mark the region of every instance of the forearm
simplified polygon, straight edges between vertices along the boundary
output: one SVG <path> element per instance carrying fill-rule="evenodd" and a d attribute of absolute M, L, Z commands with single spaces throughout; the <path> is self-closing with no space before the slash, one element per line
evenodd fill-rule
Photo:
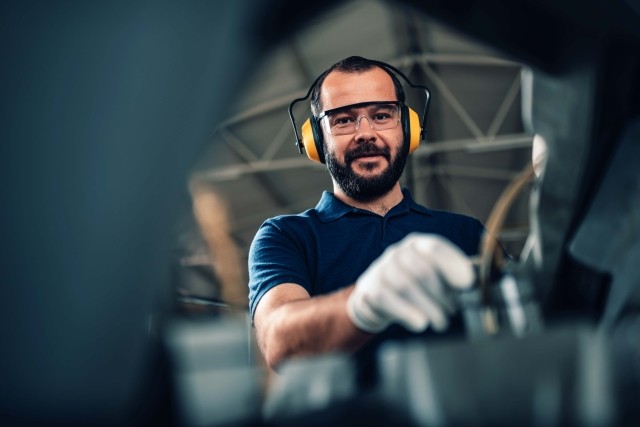
<path fill-rule="evenodd" d="M 268 364 L 273 368 L 283 361 L 291 357 L 303 356 L 334 351 L 352 351 L 363 345 L 372 335 L 361 331 L 355 327 L 347 315 L 346 309 L 347 299 L 353 290 L 352 286 L 330 294 L 292 301 L 283 304 L 269 314 L 268 318 L 264 319 L 264 325 L 258 338 L 261 349 Z"/>

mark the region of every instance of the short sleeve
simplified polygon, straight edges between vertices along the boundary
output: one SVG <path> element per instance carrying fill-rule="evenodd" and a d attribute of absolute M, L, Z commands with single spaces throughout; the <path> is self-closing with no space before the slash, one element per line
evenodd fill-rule
<path fill-rule="evenodd" d="M 284 283 L 294 283 L 303 287 L 310 293 L 311 282 L 309 271 L 305 255 L 306 251 L 304 244 L 283 222 L 272 219 L 265 222 L 260 228 L 256 234 L 250 248 L 248 260 L 249 280 L 249 307 L 252 320 L 257 305 L 264 294 L 275 286 Z"/>

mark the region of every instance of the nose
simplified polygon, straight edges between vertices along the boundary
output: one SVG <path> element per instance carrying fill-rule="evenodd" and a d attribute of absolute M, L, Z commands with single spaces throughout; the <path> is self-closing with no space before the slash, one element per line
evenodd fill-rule
<path fill-rule="evenodd" d="M 369 141 L 370 140 L 375 139 L 375 132 L 370 121 L 371 119 L 366 115 L 362 115 L 357 118 L 356 124 L 356 130 L 355 137 L 356 141 L 363 140 Z"/>

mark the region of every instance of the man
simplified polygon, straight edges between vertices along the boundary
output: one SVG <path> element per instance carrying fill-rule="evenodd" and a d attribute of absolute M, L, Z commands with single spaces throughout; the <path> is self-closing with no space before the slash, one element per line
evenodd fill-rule
<path fill-rule="evenodd" d="M 333 183 L 333 193 L 325 192 L 316 207 L 300 214 L 276 217 L 266 221 L 256 235 L 249 254 L 250 308 L 260 348 L 268 364 L 274 368 L 287 358 L 331 351 L 354 351 L 391 326 L 415 332 L 425 331 L 430 325 L 437 332 L 447 329 L 449 315 L 455 310 L 450 290 L 470 287 L 474 280 L 473 267 L 467 256 L 477 252 L 483 227 L 479 221 L 465 216 L 426 209 L 413 201 L 408 191 L 402 189 L 399 182 L 409 151 L 409 139 L 400 125 L 404 94 L 401 83 L 390 70 L 361 57 L 350 57 L 335 64 L 318 79 L 311 95 L 312 111 L 322 128 L 324 158 Z"/>

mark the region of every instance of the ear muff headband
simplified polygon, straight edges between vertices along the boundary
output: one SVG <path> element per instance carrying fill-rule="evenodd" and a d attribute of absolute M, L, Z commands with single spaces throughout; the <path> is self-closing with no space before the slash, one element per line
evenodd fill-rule
<path fill-rule="evenodd" d="M 299 102 L 308 99 L 314 87 L 316 86 L 322 75 L 320 75 L 312 84 L 304 97 L 295 99 L 289 105 L 288 111 L 296 139 L 295 143 L 300 153 L 303 154 L 303 148 L 309 159 L 319 162 L 324 163 L 323 134 L 318 120 L 313 116 L 306 120 L 301 128 L 302 138 L 300 137 L 293 113 L 293 106 Z M 369 60 L 372 63 L 398 75 L 411 87 L 423 90 L 425 94 L 425 103 L 422 117 L 422 121 L 416 112 L 405 105 L 402 105 L 401 117 L 404 137 L 409 139 L 410 146 L 409 151 L 411 153 L 417 149 L 421 140 L 426 136 L 426 119 L 430 101 L 430 91 L 426 86 L 413 84 L 401 71 L 394 67 L 381 61 Z"/>

